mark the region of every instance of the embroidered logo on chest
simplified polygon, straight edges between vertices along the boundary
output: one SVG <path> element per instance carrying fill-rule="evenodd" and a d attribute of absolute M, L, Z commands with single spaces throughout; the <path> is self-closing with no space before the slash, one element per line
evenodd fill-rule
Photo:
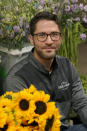
<path fill-rule="evenodd" d="M 65 82 L 63 80 L 63 83 L 62 81 L 60 85 L 58 85 L 58 89 L 60 89 L 64 90 L 68 89 L 68 88 L 70 84 L 71 83 Z"/>

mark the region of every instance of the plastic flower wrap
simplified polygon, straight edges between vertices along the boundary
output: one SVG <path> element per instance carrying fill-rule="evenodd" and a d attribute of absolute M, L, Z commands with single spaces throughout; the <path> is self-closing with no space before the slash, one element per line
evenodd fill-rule
<path fill-rule="evenodd" d="M 44 91 L 37 91 L 37 90 L 32 84 L 29 89 L 25 89 L 21 91 L 16 93 L 10 92 L 5 93 L 4 95 L 0 97 L 0 131 L 35 131 L 60 131 L 61 121 L 60 123 L 60 118 L 61 116 L 58 109 L 57 107 L 56 109 L 55 102 L 50 102 L 50 97 L 49 95 L 44 93 Z"/>

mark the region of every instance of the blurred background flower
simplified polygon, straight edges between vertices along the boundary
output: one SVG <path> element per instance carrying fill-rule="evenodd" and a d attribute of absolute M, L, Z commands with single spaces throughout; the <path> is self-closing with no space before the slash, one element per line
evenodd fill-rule
<path fill-rule="evenodd" d="M 78 22 L 82 23 L 81 24 L 85 23 L 83 24 L 87 24 L 87 2 L 84 0 L 82 0 L 80 3 L 80 0 L 79 1 L 77 0 L 67 0 L 65 3 L 63 11 L 63 19 L 64 17 L 63 22 L 66 23 L 68 22 L 68 18 L 70 20 L 71 19 L 73 23 Z"/>

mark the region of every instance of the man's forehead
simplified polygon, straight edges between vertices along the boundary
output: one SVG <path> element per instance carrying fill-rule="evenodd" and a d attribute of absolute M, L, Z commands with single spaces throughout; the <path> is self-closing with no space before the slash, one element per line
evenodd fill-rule
<path fill-rule="evenodd" d="M 48 20 L 44 20 L 46 19 L 42 20 L 41 20 L 37 22 L 35 30 L 36 31 L 38 31 L 36 30 L 45 32 L 48 31 L 59 31 L 58 25 L 54 22 L 56 21 Z"/>
<path fill-rule="evenodd" d="M 57 23 L 53 20 L 42 19 L 40 20 L 36 23 L 36 25 L 44 23 L 53 23 L 57 25 Z"/>

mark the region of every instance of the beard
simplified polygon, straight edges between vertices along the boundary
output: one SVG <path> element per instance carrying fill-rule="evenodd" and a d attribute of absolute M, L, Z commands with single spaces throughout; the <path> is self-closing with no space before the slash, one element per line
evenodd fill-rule
<path fill-rule="evenodd" d="M 35 51 L 39 58 L 40 57 L 42 59 L 49 60 L 54 58 L 58 52 L 58 49 L 54 49 L 50 51 L 50 50 L 47 51 L 43 49 L 41 50 L 37 50 L 39 49 L 35 48 Z"/>

